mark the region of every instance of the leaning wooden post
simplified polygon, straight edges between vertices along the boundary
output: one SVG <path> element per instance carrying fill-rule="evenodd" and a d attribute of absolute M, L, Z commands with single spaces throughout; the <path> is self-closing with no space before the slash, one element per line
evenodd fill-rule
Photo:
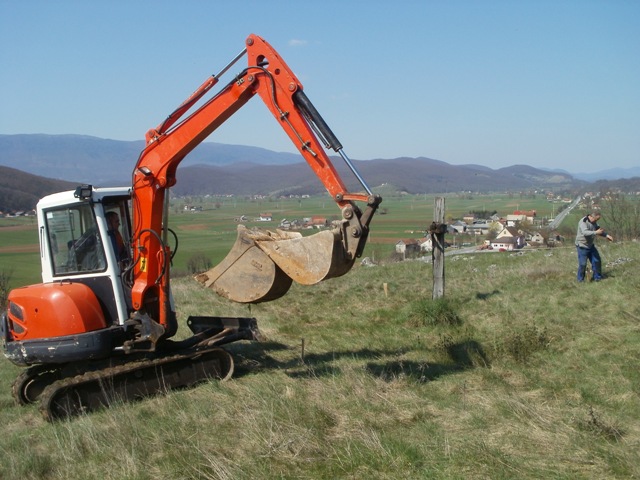
<path fill-rule="evenodd" d="M 445 217 L 445 201 L 444 197 L 436 197 L 434 207 L 434 220 L 430 228 L 432 243 L 433 288 L 432 298 L 437 299 L 443 297 L 445 292 L 445 257 L 444 253 L 445 235 L 448 226 L 444 223 Z"/>

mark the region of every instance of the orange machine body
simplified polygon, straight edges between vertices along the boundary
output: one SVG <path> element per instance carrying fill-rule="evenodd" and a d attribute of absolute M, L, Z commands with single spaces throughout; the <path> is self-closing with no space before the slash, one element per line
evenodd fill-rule
<path fill-rule="evenodd" d="M 96 297 L 90 288 L 82 283 L 66 282 L 33 285 L 12 290 L 9 295 L 8 324 L 8 334 L 16 341 L 61 337 L 66 336 L 80 334 L 106 328 L 107 324 L 104 314 Z"/>

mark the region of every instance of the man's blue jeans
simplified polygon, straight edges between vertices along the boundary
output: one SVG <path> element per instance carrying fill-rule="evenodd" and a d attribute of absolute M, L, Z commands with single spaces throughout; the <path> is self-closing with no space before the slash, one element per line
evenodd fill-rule
<path fill-rule="evenodd" d="M 590 247 L 586 248 L 577 247 L 578 261 L 578 265 L 577 278 L 578 282 L 583 282 L 585 278 L 587 262 L 591 263 L 593 275 L 593 280 L 599 280 L 602 278 L 601 271 L 601 258 L 594 244 Z"/>

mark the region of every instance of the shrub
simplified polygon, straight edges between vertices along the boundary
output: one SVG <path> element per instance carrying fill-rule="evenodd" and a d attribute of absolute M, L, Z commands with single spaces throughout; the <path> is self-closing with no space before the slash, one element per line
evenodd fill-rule
<path fill-rule="evenodd" d="M 600 415 L 597 414 L 592 406 L 589 406 L 588 417 L 586 420 L 580 420 L 578 423 L 579 428 L 583 430 L 604 438 L 609 441 L 619 442 L 625 434 L 624 430 L 617 425 L 603 420 Z"/>
<path fill-rule="evenodd" d="M 10 271 L 1 270 L 0 273 L 0 308 L 4 309 L 6 307 L 9 291 L 9 286 L 12 274 Z"/>
<path fill-rule="evenodd" d="M 506 336 L 498 346 L 498 352 L 508 355 L 518 362 L 522 363 L 526 363 L 530 356 L 536 352 L 547 348 L 550 341 L 547 330 L 534 325 L 527 325 L 519 329 L 515 329 Z"/>
<path fill-rule="evenodd" d="M 409 304 L 406 311 L 407 322 L 412 326 L 459 325 L 463 323 L 457 312 L 457 307 L 456 302 L 447 297 L 443 297 L 435 300 L 429 299 L 422 299 Z"/>
<path fill-rule="evenodd" d="M 211 268 L 213 264 L 212 263 L 211 259 L 202 253 L 196 253 L 189 258 L 187 262 L 187 268 L 189 273 L 192 274 L 203 272 Z"/>

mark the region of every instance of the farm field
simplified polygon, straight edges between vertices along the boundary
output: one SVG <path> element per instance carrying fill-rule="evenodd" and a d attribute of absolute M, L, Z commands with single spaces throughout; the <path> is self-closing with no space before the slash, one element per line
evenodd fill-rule
<path fill-rule="evenodd" d="M 332 220 L 338 218 L 339 211 L 334 202 L 327 196 L 270 200 L 255 200 L 244 198 L 193 198 L 173 199 L 171 203 L 170 226 L 178 236 L 180 243 L 172 266 L 177 275 L 187 272 L 187 263 L 192 256 L 202 254 L 216 265 L 228 253 L 236 238 L 237 219 L 243 215 L 247 217 L 246 226 L 276 229 L 283 219 L 295 220 L 316 215 Z M 401 239 L 421 237 L 433 220 L 434 195 L 396 195 L 385 197 L 371 225 L 371 235 L 363 256 L 383 259 L 390 256 L 396 243 Z M 34 218 L 9 219 L 0 219 L 0 268 L 12 271 L 11 284 L 16 286 L 39 282 L 40 277 L 39 252 L 36 222 Z M 539 218 L 551 217 L 558 206 L 547 201 L 543 195 L 525 196 L 502 194 L 466 196 L 446 195 L 446 218 L 460 218 L 466 213 L 472 211 L 495 211 L 504 216 L 516 210 L 536 210 Z M 261 213 L 270 213 L 274 217 L 272 222 L 255 222 Z M 478 238 L 466 237 L 460 241 L 479 242 Z M 574 221 L 570 218 L 567 223 L 573 228 Z M 195 211 L 185 210 L 185 206 L 193 207 Z"/>

